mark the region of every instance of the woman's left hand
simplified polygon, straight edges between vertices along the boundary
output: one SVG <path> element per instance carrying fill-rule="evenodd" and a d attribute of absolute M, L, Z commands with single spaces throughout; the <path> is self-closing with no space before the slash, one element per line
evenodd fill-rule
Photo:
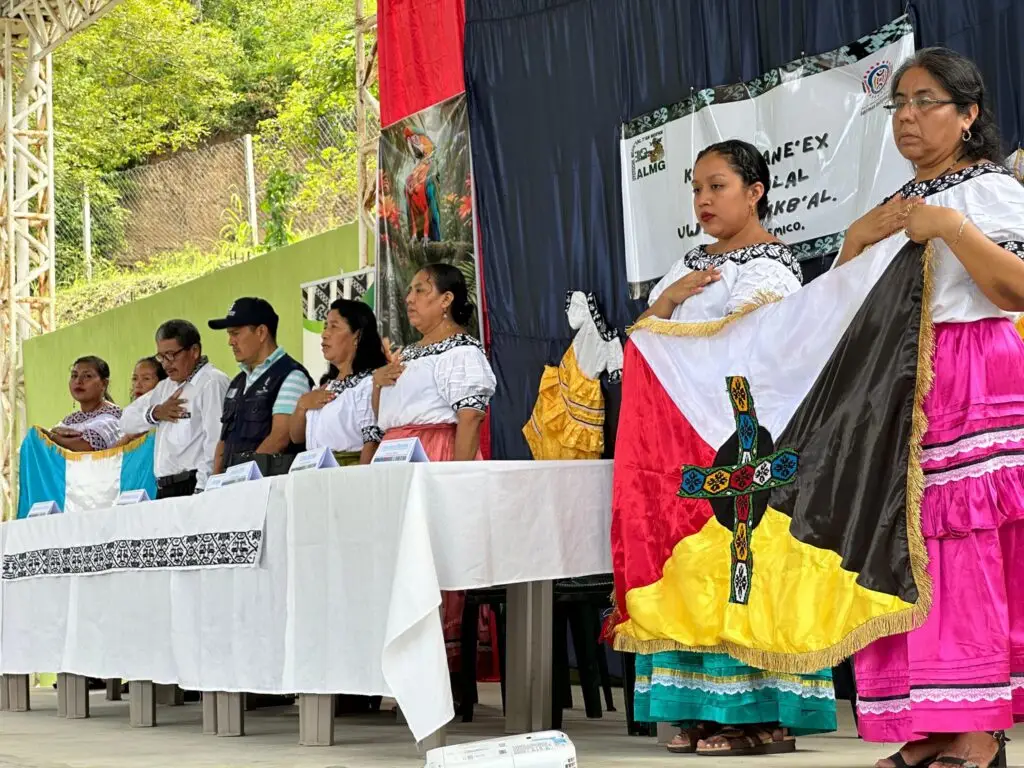
<path fill-rule="evenodd" d="M 951 225 L 955 227 L 959 226 L 962 214 L 950 208 L 922 203 L 917 203 L 912 206 L 904 222 L 905 230 L 909 239 L 917 243 L 922 244 L 937 238 L 947 239 L 950 234 Z"/>
<path fill-rule="evenodd" d="M 61 426 L 59 426 L 49 431 L 49 435 L 53 436 L 68 437 L 76 437 L 79 433 L 69 428 Z"/>

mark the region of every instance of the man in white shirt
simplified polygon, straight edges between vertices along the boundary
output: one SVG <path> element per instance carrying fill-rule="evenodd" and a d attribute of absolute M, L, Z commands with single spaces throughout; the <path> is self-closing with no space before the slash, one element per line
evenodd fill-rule
<path fill-rule="evenodd" d="M 165 322 L 156 333 L 157 357 L 169 377 L 125 408 L 120 423 L 121 432 L 126 435 L 145 433 L 155 427 L 156 433 L 154 468 L 157 479 L 157 498 L 163 498 L 190 495 L 205 488 L 207 480 L 213 472 L 214 457 L 220 436 L 223 404 L 229 381 L 228 376 L 211 365 L 202 353 L 201 338 L 197 327 L 186 320 L 177 319 Z"/>

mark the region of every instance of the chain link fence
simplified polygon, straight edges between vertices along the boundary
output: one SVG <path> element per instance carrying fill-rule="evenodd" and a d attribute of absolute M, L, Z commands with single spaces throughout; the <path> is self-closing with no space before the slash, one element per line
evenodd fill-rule
<path fill-rule="evenodd" d="M 243 260 L 265 248 L 277 247 L 348 223 L 357 219 L 357 139 L 354 115 L 322 117 L 305 135 L 294 137 L 246 136 L 218 142 L 196 151 L 176 153 L 141 166 L 86 181 L 71 174 L 58 175 L 56 238 L 59 284 L 68 285 L 113 266 L 122 268 L 190 252 L 230 261 Z"/>

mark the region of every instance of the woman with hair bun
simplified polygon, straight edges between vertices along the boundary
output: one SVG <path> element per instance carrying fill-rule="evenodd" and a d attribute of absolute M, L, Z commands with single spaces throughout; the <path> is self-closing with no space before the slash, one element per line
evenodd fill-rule
<path fill-rule="evenodd" d="M 727 655 L 670 651 L 636 656 L 635 720 L 679 724 L 681 731 L 667 746 L 669 752 L 718 756 L 751 755 L 794 751 L 796 736 L 836 730 L 836 704 L 830 669 L 807 675 L 776 674 L 750 667 Z M 693 171 L 693 207 L 703 230 L 714 242 L 696 247 L 685 255 L 653 289 L 644 317 L 653 316 L 672 321 L 695 322 L 717 319 L 773 298 L 782 298 L 801 288 L 801 269 L 790 249 L 771 234 L 764 225 L 770 209 L 768 199 L 771 177 L 766 161 L 756 148 L 745 141 L 729 140 L 709 146 L 699 153 Z"/>
<path fill-rule="evenodd" d="M 495 391 L 496 381 L 479 341 L 467 334 L 466 329 L 475 311 L 469 300 L 466 282 L 458 268 L 445 264 L 430 264 L 414 276 L 406 298 L 407 312 L 411 325 L 423 336 L 418 343 L 407 348 L 374 373 L 378 407 L 378 423 L 387 439 L 417 436 L 431 461 L 469 461 L 479 458 L 480 428 L 490 400 Z"/>
<path fill-rule="evenodd" d="M 759 296 L 772 295 L 783 297 L 797 290 L 802 284 L 801 268 L 791 250 L 764 227 L 770 211 L 768 198 L 771 176 L 767 163 L 761 153 L 750 143 L 733 139 L 710 145 L 698 153 L 693 172 L 693 206 L 703 232 L 716 240 L 712 243 L 697 246 L 678 261 L 653 289 L 649 298 L 649 308 L 640 318 L 651 316 L 680 321 L 692 321 L 718 318 L 759 300 Z"/>
<path fill-rule="evenodd" d="M 468 290 L 461 271 L 451 265 L 437 263 L 426 266 L 414 276 L 406 297 L 407 312 L 410 323 L 423 336 L 419 342 L 393 355 L 389 364 L 376 370 L 373 376 L 379 428 L 385 432 L 384 439 L 418 437 L 430 461 L 469 461 L 480 459 L 480 431 L 489 402 L 495 391 L 496 380 L 479 341 L 467 334 L 466 328 L 473 318 L 475 308 L 468 298 Z M 460 593 L 443 593 L 443 623 L 450 664 L 454 671 L 458 664 L 464 595 Z"/>

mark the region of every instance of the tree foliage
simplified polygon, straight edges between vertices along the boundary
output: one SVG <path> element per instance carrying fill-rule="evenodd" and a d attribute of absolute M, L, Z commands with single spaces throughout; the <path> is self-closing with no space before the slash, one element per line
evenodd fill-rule
<path fill-rule="evenodd" d="M 244 59 L 243 51 L 232 30 L 215 23 L 201 21 L 192 5 L 184 0 L 125 0 L 93 27 L 69 40 L 54 56 L 54 115 L 57 132 L 56 151 L 61 167 L 106 172 L 130 165 L 160 153 L 193 147 L 218 130 L 230 130 L 230 114 L 242 97 L 233 89 L 233 80 Z"/>
<path fill-rule="evenodd" d="M 259 175 L 269 183 L 263 206 L 272 221 L 271 241 L 277 246 L 294 237 L 293 223 L 305 211 L 330 209 L 340 195 L 355 195 L 355 137 L 350 135 L 355 98 L 353 0 L 126 0 L 59 49 L 54 56 L 55 161 L 58 215 L 62 221 L 81 221 L 82 188 L 88 183 L 91 199 L 105 204 L 93 206 L 93 227 L 110 239 L 124 236 L 123 216 L 102 176 L 176 151 L 194 149 L 215 137 L 255 133 Z M 81 242 L 59 243 L 58 283 L 68 285 L 81 275 Z M 296 165 L 294 148 L 301 147 L 318 162 Z M 324 124 L 349 126 L 341 142 L 335 129 L 325 140 Z M 374 2 L 366 2 L 368 14 L 376 11 Z"/>

